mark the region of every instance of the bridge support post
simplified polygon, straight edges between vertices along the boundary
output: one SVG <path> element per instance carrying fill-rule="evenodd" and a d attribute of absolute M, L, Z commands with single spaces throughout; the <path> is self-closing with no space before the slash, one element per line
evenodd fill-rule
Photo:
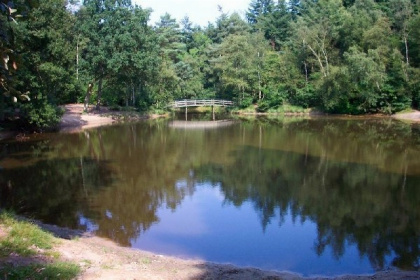
<path fill-rule="evenodd" d="M 187 115 L 188 117 L 188 108 L 186 105 L 185 110 L 185 120 L 187 121 L 188 120 Z"/>
<path fill-rule="evenodd" d="M 212 105 L 212 116 L 213 122 L 215 119 L 215 114 L 214 105 Z"/>

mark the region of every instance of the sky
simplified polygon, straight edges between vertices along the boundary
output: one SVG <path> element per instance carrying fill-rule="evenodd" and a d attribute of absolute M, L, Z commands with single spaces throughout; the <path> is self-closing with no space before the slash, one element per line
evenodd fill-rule
<path fill-rule="evenodd" d="M 167 12 L 180 23 L 180 20 L 187 15 L 193 23 L 204 27 L 207 26 L 208 22 L 214 23 L 219 16 L 218 5 L 220 5 L 225 13 L 231 14 L 236 11 L 244 18 L 245 13 L 249 6 L 250 0 L 132 0 L 132 3 L 139 5 L 143 8 L 152 8 L 153 12 L 151 16 L 150 24 L 154 24 L 159 21 L 161 15 L 165 14 Z"/>

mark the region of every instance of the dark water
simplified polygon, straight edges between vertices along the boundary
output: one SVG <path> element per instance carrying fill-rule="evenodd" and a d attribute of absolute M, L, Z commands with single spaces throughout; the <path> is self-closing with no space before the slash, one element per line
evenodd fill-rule
<path fill-rule="evenodd" d="M 89 230 L 127 246 L 153 251 L 158 253 L 261 268 L 292 271 L 307 275 L 367 274 L 386 269 L 419 270 L 420 259 L 420 127 L 389 120 L 300 119 L 264 120 L 245 120 L 210 128 L 196 127 L 192 129 L 180 128 L 167 120 L 100 128 L 76 134 L 61 134 L 39 135 L 26 142 L 0 142 L 0 206 L 58 225 Z"/>

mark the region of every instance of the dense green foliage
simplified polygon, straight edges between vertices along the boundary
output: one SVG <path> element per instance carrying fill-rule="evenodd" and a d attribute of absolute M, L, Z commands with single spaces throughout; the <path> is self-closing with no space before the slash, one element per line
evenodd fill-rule
<path fill-rule="evenodd" d="M 70 102 L 79 102 L 136 107 L 140 110 L 164 110 L 171 100 L 186 98 L 223 98 L 237 101 L 239 108 L 257 104 L 259 111 L 273 110 L 286 104 L 304 107 L 316 107 L 325 112 L 358 114 L 376 112 L 391 113 L 410 107 L 419 107 L 420 100 L 420 2 L 413 0 L 391 0 L 383 1 L 365 0 L 345 1 L 341 0 L 297 1 L 251 0 L 245 20 L 236 13 L 230 14 L 223 13 L 206 27 L 195 26 L 187 17 L 179 23 L 166 13 L 154 27 L 149 22 L 150 10 L 132 5 L 131 0 L 87 0 L 81 1 L 49 0 L 44 1 L 2 0 L 0 10 L 0 49 L 2 60 L 0 65 L 1 119 L 15 115 L 17 111 L 22 119 L 36 127 L 47 128 L 58 121 L 60 113 L 55 106 Z"/>

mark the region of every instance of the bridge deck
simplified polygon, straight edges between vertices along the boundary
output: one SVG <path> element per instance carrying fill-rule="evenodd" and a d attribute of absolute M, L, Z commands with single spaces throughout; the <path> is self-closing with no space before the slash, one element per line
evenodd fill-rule
<path fill-rule="evenodd" d="M 173 128 L 190 129 L 209 129 L 218 128 L 222 127 L 229 126 L 235 123 L 235 121 L 231 120 L 220 120 L 218 121 L 173 121 L 169 123 L 169 127 Z"/>
<path fill-rule="evenodd" d="M 218 100 L 214 99 L 212 100 L 182 100 L 174 101 L 170 106 L 174 108 L 194 107 L 207 106 L 222 106 L 224 107 L 229 106 L 233 106 L 234 103 L 232 101 L 224 100 Z"/>

